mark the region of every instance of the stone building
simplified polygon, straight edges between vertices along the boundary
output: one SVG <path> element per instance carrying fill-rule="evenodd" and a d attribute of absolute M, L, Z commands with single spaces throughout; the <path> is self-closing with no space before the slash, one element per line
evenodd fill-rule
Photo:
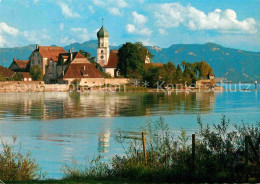
<path fill-rule="evenodd" d="M 32 66 L 36 66 L 38 65 L 41 67 L 43 75 L 43 78 L 44 82 L 48 83 L 52 83 L 56 82 L 57 77 L 56 75 L 56 71 L 57 71 L 56 67 L 58 60 L 59 55 L 62 53 L 67 53 L 62 47 L 50 46 L 40 46 L 36 45 L 36 48 L 32 53 L 29 58 L 29 65 L 31 70 Z"/>
<path fill-rule="evenodd" d="M 28 63 L 29 63 L 29 60 L 20 60 L 13 58 L 13 61 L 9 67 L 9 69 L 15 72 L 26 72 Z"/>

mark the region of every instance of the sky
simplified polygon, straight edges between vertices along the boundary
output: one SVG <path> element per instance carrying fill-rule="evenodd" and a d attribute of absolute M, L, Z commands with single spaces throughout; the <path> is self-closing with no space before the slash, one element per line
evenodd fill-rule
<path fill-rule="evenodd" d="M 146 45 L 157 46 L 166 48 L 173 44 L 201 44 L 209 42 L 213 42 L 228 47 L 260 52 L 260 0 L 182 0 L 178 1 L 170 0 L 0 0 L 0 47 L 17 47 L 32 44 L 64 46 L 76 42 L 81 43 L 90 40 L 97 40 L 96 34 L 102 25 L 102 16 L 104 19 L 104 25 L 110 35 L 110 45 L 118 45 L 127 42 L 134 42 L 141 41 Z"/>

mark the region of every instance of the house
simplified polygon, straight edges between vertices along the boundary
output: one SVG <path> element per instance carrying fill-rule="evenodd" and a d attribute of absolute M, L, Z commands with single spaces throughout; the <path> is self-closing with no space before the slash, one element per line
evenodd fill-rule
<path fill-rule="evenodd" d="M 20 60 L 13 58 L 13 61 L 9 67 L 9 69 L 15 72 L 25 72 L 27 68 L 27 66 L 29 62 L 29 60 Z"/>
<path fill-rule="evenodd" d="M 56 67 L 60 53 L 67 53 L 62 47 L 52 46 L 40 46 L 36 45 L 36 49 L 34 50 L 29 58 L 29 65 L 31 70 L 32 66 L 36 66 L 38 65 L 41 67 L 43 75 L 43 79 L 45 83 L 50 83 L 55 82 L 57 78 L 56 75 L 56 71 L 57 71 Z"/>
<path fill-rule="evenodd" d="M 15 72 L 14 72 L 11 70 L 2 66 L 0 66 L 0 75 L 6 78 L 6 79 L 10 78 L 14 76 Z"/>
<path fill-rule="evenodd" d="M 18 74 L 22 75 L 23 79 L 23 81 L 32 81 L 32 79 L 29 72 L 18 72 Z"/>
<path fill-rule="evenodd" d="M 97 78 L 103 79 L 103 76 L 99 71 L 88 59 L 78 52 L 73 52 L 69 51 L 69 53 L 64 53 L 59 55 L 59 60 L 57 66 L 57 78 L 60 83 L 65 81 L 68 83 L 72 82 L 73 80 L 78 79 L 82 81 L 83 84 L 85 80 L 85 79 L 94 78 L 99 79 Z"/>

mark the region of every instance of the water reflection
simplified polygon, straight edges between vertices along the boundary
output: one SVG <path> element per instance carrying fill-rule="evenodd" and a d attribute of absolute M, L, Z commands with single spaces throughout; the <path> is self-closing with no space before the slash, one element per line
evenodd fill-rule
<path fill-rule="evenodd" d="M 92 117 L 136 116 L 162 115 L 176 113 L 193 113 L 208 112 L 212 110 L 214 106 L 216 97 L 216 93 L 212 92 L 204 92 L 182 93 L 169 95 L 164 93 L 146 93 L 142 92 L 130 93 L 116 93 L 91 92 L 87 93 L 34 93 L 30 94 L 26 93 L 8 94 L 0 94 L 0 119 L 18 120 L 31 119 L 41 119 L 45 120 L 54 119 L 71 118 Z"/>

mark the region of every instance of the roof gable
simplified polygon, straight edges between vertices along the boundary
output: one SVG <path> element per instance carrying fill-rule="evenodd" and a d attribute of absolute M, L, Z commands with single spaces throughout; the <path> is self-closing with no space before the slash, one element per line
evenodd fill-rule
<path fill-rule="evenodd" d="M 13 76 L 15 72 L 14 72 L 9 69 L 2 66 L 0 66 L 0 74 L 4 76 L 5 77 L 12 77 Z"/>
<path fill-rule="evenodd" d="M 43 58 L 47 58 L 53 61 L 58 61 L 59 54 L 62 53 L 67 53 L 62 47 L 50 46 L 39 46 L 39 49 L 38 50 L 41 55 Z"/>
<path fill-rule="evenodd" d="M 68 69 L 66 73 L 65 74 L 64 78 L 103 78 L 102 74 L 89 62 L 90 63 L 72 63 L 70 64 Z"/>
<path fill-rule="evenodd" d="M 109 59 L 107 65 L 104 66 L 104 68 L 117 68 L 118 58 L 117 53 L 118 55 L 118 50 L 111 50 L 110 52 Z"/>
<path fill-rule="evenodd" d="M 19 60 L 14 58 L 13 62 L 16 63 L 19 68 L 23 69 L 27 68 L 26 67 L 29 62 L 29 60 Z"/>

